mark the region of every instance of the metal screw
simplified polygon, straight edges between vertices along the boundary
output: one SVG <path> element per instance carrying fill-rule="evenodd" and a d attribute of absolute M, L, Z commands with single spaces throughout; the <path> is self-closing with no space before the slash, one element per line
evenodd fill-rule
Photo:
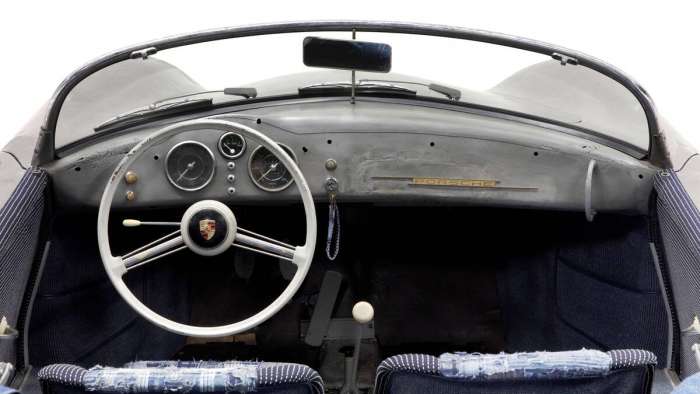
<path fill-rule="evenodd" d="M 135 198 L 135 193 L 133 191 L 129 190 L 126 193 L 125 198 L 126 196 L 126 200 L 131 201 L 133 201 Z"/>

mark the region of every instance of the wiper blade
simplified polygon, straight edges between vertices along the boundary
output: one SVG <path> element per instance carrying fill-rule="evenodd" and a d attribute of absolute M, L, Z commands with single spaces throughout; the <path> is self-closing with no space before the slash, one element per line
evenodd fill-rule
<path fill-rule="evenodd" d="M 213 98 L 203 98 L 201 99 L 190 99 L 160 104 L 152 104 L 148 106 L 113 117 L 95 127 L 94 132 L 101 132 L 118 126 L 171 115 L 186 112 L 211 108 L 213 105 Z"/>
<path fill-rule="evenodd" d="M 190 93 L 178 96 L 162 99 L 154 102 L 147 106 L 121 114 L 107 120 L 94 128 L 95 132 L 100 132 L 118 126 L 126 124 L 130 124 L 152 119 L 156 117 L 164 117 L 173 114 L 189 111 L 210 108 L 213 104 L 213 98 L 204 98 L 196 99 L 191 97 L 207 94 L 218 93 L 222 93 L 227 96 L 240 96 L 246 99 L 257 98 L 257 90 L 254 88 L 238 87 L 232 87 L 221 90 L 213 90 Z"/>
<path fill-rule="evenodd" d="M 198 96 L 206 94 L 218 93 L 222 93 L 225 95 L 241 96 L 247 99 L 257 97 L 257 92 L 256 88 L 236 87 L 229 87 L 222 90 L 210 90 L 198 92 L 190 93 L 182 95 L 166 98 L 154 102 L 149 106 L 159 106 L 163 104 L 171 102 L 175 100 L 179 100 L 189 98 L 194 96 Z"/>
<path fill-rule="evenodd" d="M 298 89 L 300 95 L 304 96 L 313 95 L 325 95 L 348 94 L 352 88 L 352 83 L 348 82 L 328 82 L 305 86 Z M 354 85 L 356 94 L 394 94 L 415 96 L 418 93 L 414 90 L 394 85 L 381 83 L 359 83 Z"/>
<path fill-rule="evenodd" d="M 447 86 L 434 83 L 429 83 L 429 84 L 411 81 L 387 80 L 367 79 L 363 79 L 359 81 L 362 83 L 369 82 L 375 82 L 396 83 L 414 85 L 422 86 L 426 87 L 431 90 L 441 94 L 445 95 L 448 99 L 458 101 L 461 97 L 461 91 L 457 89 L 453 88 Z"/>

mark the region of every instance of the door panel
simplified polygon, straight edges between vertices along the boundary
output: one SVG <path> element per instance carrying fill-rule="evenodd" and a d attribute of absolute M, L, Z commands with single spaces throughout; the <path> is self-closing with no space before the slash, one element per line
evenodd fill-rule
<path fill-rule="evenodd" d="M 677 174 L 672 171 L 662 171 L 655 176 L 655 188 L 658 194 L 657 203 L 657 211 L 663 247 L 673 293 L 673 298 L 681 331 L 691 325 L 696 316 L 700 317 L 700 213 Z M 700 333 L 682 333 L 675 333 L 680 336 L 680 368 L 682 377 L 689 376 L 699 370 L 694 354 L 691 348 L 695 343 L 700 343 Z"/>
<path fill-rule="evenodd" d="M 0 317 L 5 317 L 11 327 L 23 327 L 20 316 L 24 305 L 26 288 L 36 257 L 40 231 L 45 208 L 46 189 L 48 178 L 47 174 L 42 170 L 36 169 L 27 169 L 23 174 L 14 188 L 10 178 L 2 182 L 2 188 L 12 191 L 0 209 Z M 17 358 L 19 345 L 22 340 L 21 330 L 15 339 L 0 340 L 0 361 L 10 362 L 17 366 Z"/>

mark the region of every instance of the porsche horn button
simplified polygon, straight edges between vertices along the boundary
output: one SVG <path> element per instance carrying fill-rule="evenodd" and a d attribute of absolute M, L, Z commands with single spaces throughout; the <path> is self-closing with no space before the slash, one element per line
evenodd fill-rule
<path fill-rule="evenodd" d="M 211 219 L 203 219 L 199 221 L 199 225 L 200 235 L 207 241 L 211 239 L 215 235 L 216 231 L 216 221 Z"/>
<path fill-rule="evenodd" d="M 194 214 L 190 219 L 187 228 L 188 235 L 192 242 L 199 246 L 207 249 L 216 247 L 225 240 L 227 235 L 230 230 L 223 215 L 218 211 L 211 209 L 205 209 Z"/>

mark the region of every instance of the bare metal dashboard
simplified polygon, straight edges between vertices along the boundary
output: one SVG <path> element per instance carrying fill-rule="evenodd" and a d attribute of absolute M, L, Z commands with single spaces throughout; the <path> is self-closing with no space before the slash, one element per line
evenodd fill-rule
<path fill-rule="evenodd" d="M 338 180 L 338 201 L 405 205 L 442 203 L 583 211 L 586 173 L 592 159 L 597 163 L 592 183 L 592 204 L 597 211 L 646 213 L 654 167 L 605 146 L 546 127 L 477 114 L 405 103 L 382 103 L 364 99 L 354 105 L 340 99 L 320 102 L 296 102 L 249 108 L 242 113 L 221 114 L 216 116 L 253 127 L 289 149 L 306 177 L 315 199 L 327 201 L 325 185 L 329 176 Z M 280 184 L 266 185 L 266 173 L 274 159 L 261 160 L 258 142 L 246 139 L 244 148 L 227 155 L 221 144 L 223 132 L 201 130 L 181 134 L 154 147 L 129 169 L 135 177 L 122 181 L 114 206 L 122 208 L 147 208 L 169 206 L 185 206 L 203 199 L 215 199 L 232 205 L 299 202 L 296 186 Z M 64 207 L 97 207 L 103 188 L 119 160 L 137 142 L 162 126 L 152 125 L 98 142 L 61 158 L 47 167 L 53 178 L 57 202 Z M 194 162 L 187 155 L 169 170 L 169 158 L 184 145 L 212 159 L 211 175 L 205 184 L 181 187 L 176 179 L 197 178 L 186 169 Z"/>

